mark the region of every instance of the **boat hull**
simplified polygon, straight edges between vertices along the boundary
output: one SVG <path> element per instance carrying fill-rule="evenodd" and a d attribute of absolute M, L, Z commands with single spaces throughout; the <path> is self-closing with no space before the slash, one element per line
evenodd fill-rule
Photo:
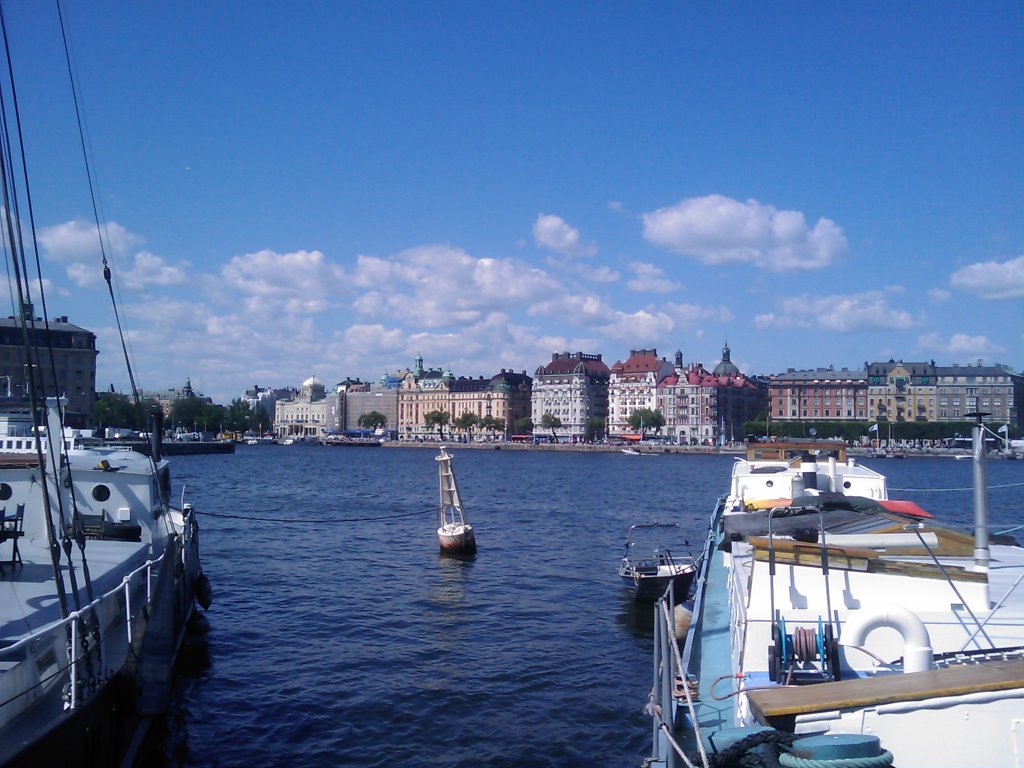
<path fill-rule="evenodd" d="M 664 595 L 670 584 L 673 586 L 674 604 L 678 604 L 686 600 L 697 569 L 691 564 L 674 567 L 675 573 L 659 574 L 645 574 L 623 567 L 620 571 L 620 575 L 624 584 L 632 591 L 632 596 L 635 601 L 645 603 L 653 603 Z"/>
<path fill-rule="evenodd" d="M 136 594 L 130 618 L 121 613 L 107 612 L 110 623 L 104 634 L 104 663 L 109 675 L 91 694 L 80 690 L 76 708 L 67 710 L 60 681 L 0 729 L 0 765 L 11 766 L 68 765 L 75 764 L 132 765 L 153 717 L 165 714 L 172 695 L 174 666 L 185 637 L 189 619 L 195 609 L 195 588 L 200 571 L 197 528 L 191 513 L 183 518 L 177 510 L 168 511 L 179 534 L 168 537 L 158 569 L 153 573 L 153 600 L 146 606 L 145 593 Z M 127 619 L 134 639 L 130 647 L 117 641 Z M 91 662 L 79 661 L 100 666 L 100 658 L 93 653 Z M 24 663 L 39 663 L 30 659 Z"/>

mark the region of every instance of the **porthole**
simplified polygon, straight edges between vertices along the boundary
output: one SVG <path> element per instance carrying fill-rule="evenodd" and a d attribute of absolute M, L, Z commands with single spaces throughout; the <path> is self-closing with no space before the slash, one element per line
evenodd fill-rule
<path fill-rule="evenodd" d="M 5 483 L 0 483 L 0 500 L 6 501 L 12 497 L 12 488 L 9 484 Z"/>
<path fill-rule="evenodd" d="M 852 487 L 852 483 L 849 481 L 844 481 L 843 486 L 844 488 L 848 490 Z"/>
<path fill-rule="evenodd" d="M 773 481 L 771 480 L 767 480 L 766 482 L 766 486 L 769 488 L 773 487 Z"/>
<path fill-rule="evenodd" d="M 95 486 L 92 490 L 92 495 L 93 499 L 99 502 L 106 502 L 110 497 L 110 490 L 108 486 L 100 484 Z"/>

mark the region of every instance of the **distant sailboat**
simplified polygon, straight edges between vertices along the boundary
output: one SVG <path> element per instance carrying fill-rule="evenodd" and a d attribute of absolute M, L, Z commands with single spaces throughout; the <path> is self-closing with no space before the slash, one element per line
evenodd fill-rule
<path fill-rule="evenodd" d="M 451 457 L 446 451 L 445 447 L 441 446 L 438 458 L 440 493 L 438 538 L 441 552 L 448 554 L 460 554 L 471 555 L 476 553 L 477 549 L 473 528 L 466 520 L 451 464 Z"/>

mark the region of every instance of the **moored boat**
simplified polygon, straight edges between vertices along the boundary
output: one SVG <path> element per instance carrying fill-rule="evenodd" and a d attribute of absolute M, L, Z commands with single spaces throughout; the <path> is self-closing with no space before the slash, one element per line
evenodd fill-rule
<path fill-rule="evenodd" d="M 10 455 L 0 460 L 0 547 L 7 547 L 0 568 L 0 765 L 68 764 L 76 757 L 94 764 L 114 764 L 124 758 L 151 717 L 163 713 L 169 700 L 174 662 L 193 610 L 196 585 L 207 582 L 201 571 L 197 524 L 189 504 L 176 508 L 169 503 L 169 469 L 157 450 L 154 458 L 126 450 L 64 448 L 54 439 L 35 455 Z M 48 411 L 50 434 L 60 435 L 58 402 L 51 400 Z"/>
<path fill-rule="evenodd" d="M 674 604 L 686 599 L 697 568 L 691 556 L 681 554 L 680 548 L 687 545 L 681 534 L 681 529 L 677 524 L 649 523 L 632 525 L 628 532 L 618 572 L 624 584 L 631 592 L 634 599 L 640 602 L 653 602 L 663 596 L 671 584 Z"/>
<path fill-rule="evenodd" d="M 465 515 L 451 463 L 452 456 L 448 454 L 445 446 L 440 446 L 440 454 L 436 458 L 439 470 L 439 525 L 437 532 L 441 553 L 460 555 L 471 555 L 476 553 L 477 549 L 475 534 Z"/>
<path fill-rule="evenodd" d="M 681 648 L 674 639 L 668 604 L 656 605 L 655 678 L 648 711 L 654 717 L 654 739 L 648 765 L 679 765 L 684 752 L 694 764 L 734 764 L 749 750 L 784 751 L 783 765 L 825 765 L 837 757 L 876 766 L 1018 765 L 1019 726 L 1024 697 L 1024 550 L 1011 540 L 987 536 L 983 432 L 975 428 L 975 536 L 945 528 L 911 502 L 889 500 L 885 477 L 846 458 L 843 444 L 752 444 L 733 468 L 731 486 L 714 508 L 695 593 L 693 619 Z"/>

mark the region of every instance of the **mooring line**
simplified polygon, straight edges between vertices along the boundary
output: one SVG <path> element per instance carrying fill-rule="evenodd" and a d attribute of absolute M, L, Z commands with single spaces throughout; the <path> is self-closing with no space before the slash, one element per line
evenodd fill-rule
<path fill-rule="evenodd" d="M 390 515 L 366 517 L 316 519 L 292 519 L 276 517 L 266 517 L 228 514 L 193 510 L 193 512 L 204 516 L 264 522 L 291 524 L 323 524 L 357 522 L 368 522 L 417 516 L 427 514 L 423 511 L 419 511 Z"/>

